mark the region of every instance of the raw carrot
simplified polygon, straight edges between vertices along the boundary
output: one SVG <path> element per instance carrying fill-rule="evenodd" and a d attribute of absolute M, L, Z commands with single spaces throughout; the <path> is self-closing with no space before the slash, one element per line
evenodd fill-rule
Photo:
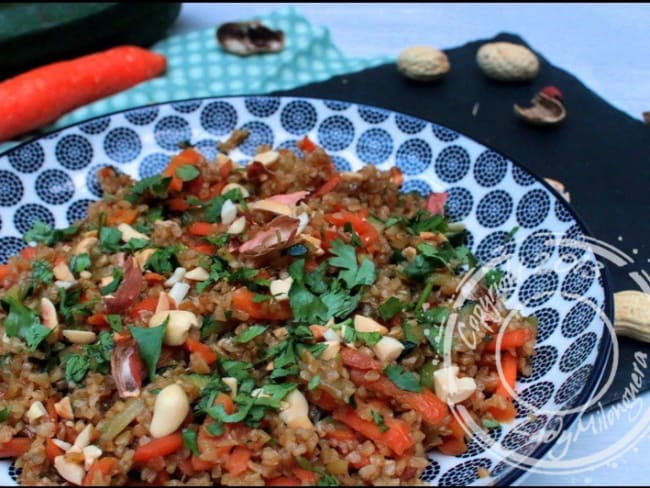
<path fill-rule="evenodd" d="M 140 318 L 143 311 L 144 312 L 149 312 L 153 313 L 155 310 L 158 302 L 158 298 L 150 296 L 145 298 L 140 302 L 132 306 L 129 315 L 133 318 Z"/>
<path fill-rule="evenodd" d="M 250 449 L 242 446 L 236 446 L 226 461 L 224 467 L 228 472 L 234 476 L 238 476 L 244 473 L 248 468 L 248 464 L 252 454 Z"/>
<path fill-rule="evenodd" d="M 60 447 L 55 444 L 52 438 L 46 438 L 45 445 L 45 451 L 47 459 L 52 463 L 54 463 L 54 458 L 65 453 Z"/>
<path fill-rule="evenodd" d="M 506 399 L 506 403 L 505 407 L 501 408 L 495 407 L 491 407 L 487 410 L 493 415 L 494 419 L 500 422 L 510 422 L 516 417 L 517 411 L 513 404 L 511 399 Z"/>
<path fill-rule="evenodd" d="M 216 464 L 206 461 L 205 461 L 196 456 L 192 456 L 190 461 L 192 468 L 196 471 L 208 471 L 212 469 Z"/>
<path fill-rule="evenodd" d="M 219 405 L 219 404 L 223 405 L 224 410 L 227 414 L 231 414 L 235 412 L 235 407 L 234 403 L 230 395 L 224 393 L 220 393 L 216 398 L 213 405 Z"/>
<path fill-rule="evenodd" d="M 337 173 L 314 192 L 313 196 L 318 197 L 324 196 L 326 194 L 334 190 L 341 180 L 341 176 Z"/>
<path fill-rule="evenodd" d="M 504 352 L 501 356 L 501 366 L 503 374 L 500 378 L 500 382 L 495 392 L 505 398 L 510 399 L 511 395 L 508 390 L 508 386 L 511 391 L 514 390 L 517 374 L 517 364 L 518 362 L 516 357 L 508 352 Z"/>
<path fill-rule="evenodd" d="M 385 418 L 386 425 L 389 429 L 384 432 L 373 421 L 363 419 L 355 410 L 348 406 L 336 409 L 333 413 L 333 417 L 369 439 L 382 444 L 394 451 L 397 455 L 401 456 L 407 450 L 413 446 L 413 441 L 410 435 L 410 429 L 407 423 L 398 419 Z"/>
<path fill-rule="evenodd" d="M 306 135 L 304 138 L 299 141 L 296 142 L 296 146 L 302 151 L 306 153 L 308 153 L 313 152 L 316 148 L 317 147 Z"/>
<path fill-rule="evenodd" d="M 282 476 L 268 480 L 267 479 L 265 486 L 302 486 L 302 482 L 299 479 Z"/>
<path fill-rule="evenodd" d="M 368 251 L 373 253 L 375 244 L 379 241 L 379 233 L 371 223 L 367 219 L 367 213 L 363 212 L 354 213 L 347 211 L 340 211 L 335 213 L 325 214 L 325 220 L 330 224 L 342 227 L 349 223 L 357 234 Z"/>
<path fill-rule="evenodd" d="M 123 208 L 114 211 L 107 216 L 106 221 L 107 224 L 112 226 L 121 224 L 123 223 L 128 224 L 132 224 L 137 219 L 138 215 L 137 210 L 133 209 Z"/>
<path fill-rule="evenodd" d="M 347 428 L 342 427 L 338 427 L 333 430 L 326 433 L 324 437 L 326 438 L 333 439 L 339 441 L 350 441 L 357 440 L 356 434 Z"/>
<path fill-rule="evenodd" d="M 173 198 L 169 200 L 168 199 L 167 204 L 168 208 L 173 211 L 183 211 L 187 210 L 190 206 L 185 199 L 181 198 Z"/>
<path fill-rule="evenodd" d="M 393 398 L 407 407 L 420 413 L 424 421 L 434 426 L 439 426 L 448 413 L 448 406 L 431 391 L 427 388 L 423 388 L 421 393 L 402 390 L 395 385 L 390 379 L 385 376 L 381 376 L 375 381 L 366 379 L 365 372 L 358 369 L 350 368 L 350 377 L 353 382 L 359 386 L 363 386 L 372 391 L 378 394 Z"/>
<path fill-rule="evenodd" d="M 188 232 L 193 235 L 198 236 L 207 236 L 213 234 L 215 231 L 215 226 L 208 222 L 202 222 L 193 222 L 188 228 Z"/>
<path fill-rule="evenodd" d="M 20 456 L 27 452 L 31 446 L 32 442 L 31 438 L 25 437 L 15 437 L 10 440 L 0 444 L 0 458 L 11 458 Z"/>
<path fill-rule="evenodd" d="M 254 302 L 255 294 L 243 286 L 232 293 L 231 304 L 234 309 L 245 313 L 254 319 L 271 320 L 286 320 L 292 318 L 291 309 L 287 300 L 280 302 L 272 301 Z"/>
<path fill-rule="evenodd" d="M 0 141 L 4 141 L 52 122 L 64 114 L 78 107 L 119 92 L 162 73 L 166 70 L 166 58 L 162 55 L 134 46 L 119 46 L 108 50 L 66 61 L 49 64 L 29 71 L 0 83 L 0 113 L 5 114 L 0 120 Z"/>
<path fill-rule="evenodd" d="M 446 455 L 453 456 L 457 456 L 462 454 L 467 451 L 467 447 L 466 443 L 464 439 L 459 439 L 452 436 L 444 437 L 442 444 L 438 445 L 438 450 L 442 453 Z"/>
<path fill-rule="evenodd" d="M 526 328 L 519 329 L 515 329 L 504 332 L 502 335 L 500 346 L 500 350 L 514 349 L 522 346 L 532 338 L 533 334 L 531 330 Z M 496 338 L 487 343 L 484 350 L 488 352 L 492 352 L 496 351 L 497 345 L 497 341 Z"/>
<path fill-rule="evenodd" d="M 307 470 L 297 466 L 291 468 L 293 473 L 304 485 L 315 486 L 318 480 L 318 476 L 315 472 Z"/>
<path fill-rule="evenodd" d="M 316 340 L 320 340 L 322 338 L 324 334 L 327 329 L 327 327 L 321 325 L 313 324 L 309 326 L 309 328 L 312 333 L 312 334 Z"/>
<path fill-rule="evenodd" d="M 314 404 L 320 408 L 327 411 L 332 411 L 340 406 L 341 406 L 342 402 L 338 400 L 332 395 L 323 389 L 319 388 L 309 393 L 310 402 Z"/>
<path fill-rule="evenodd" d="M 160 274 L 153 272 L 148 272 L 144 274 L 144 278 L 147 283 L 152 284 L 159 283 L 163 283 L 167 278 Z"/>
<path fill-rule="evenodd" d="M 212 255 L 216 253 L 217 249 L 218 248 L 214 245 L 210 243 L 199 243 L 191 246 L 192 249 L 202 254 Z"/>
<path fill-rule="evenodd" d="M 12 266 L 7 264 L 2 264 L 4 265 L 0 265 L 0 282 L 7 278 L 11 272 Z"/>
<path fill-rule="evenodd" d="M 209 365 L 217 361 L 217 357 L 216 353 L 208 346 L 204 344 L 197 340 L 191 338 L 187 338 L 185 342 L 185 348 L 189 351 L 197 354 Z"/>
<path fill-rule="evenodd" d="M 344 365 L 350 367 L 362 370 L 367 370 L 382 371 L 383 369 L 381 363 L 368 355 L 358 351 L 349 347 L 344 347 L 339 351 Z"/>
<path fill-rule="evenodd" d="M 90 325 L 100 327 L 108 325 L 108 321 L 106 315 L 102 313 L 98 313 L 89 316 L 86 318 L 86 322 Z"/>
<path fill-rule="evenodd" d="M 83 486 L 104 486 L 108 484 L 115 468 L 118 466 L 118 460 L 114 457 L 105 457 L 97 460 L 92 464 L 83 481 Z"/>
<path fill-rule="evenodd" d="M 172 178 L 168 188 L 173 191 L 180 191 L 183 186 L 183 181 L 176 174 L 176 170 L 180 167 L 186 165 L 195 165 L 203 158 L 198 152 L 190 148 L 182 151 L 177 155 L 173 157 L 168 165 L 162 173 L 163 176 Z"/>
<path fill-rule="evenodd" d="M 183 446 L 183 439 L 180 432 L 175 432 L 175 433 L 153 440 L 146 444 L 139 446 L 136 450 L 133 457 L 133 462 L 145 462 L 159 456 L 165 456 L 174 453 Z"/>
<path fill-rule="evenodd" d="M 25 260 L 31 260 L 35 259 L 38 251 L 38 247 L 33 247 L 29 246 L 31 247 L 26 247 L 21 250 L 20 253 L 20 257 Z"/>

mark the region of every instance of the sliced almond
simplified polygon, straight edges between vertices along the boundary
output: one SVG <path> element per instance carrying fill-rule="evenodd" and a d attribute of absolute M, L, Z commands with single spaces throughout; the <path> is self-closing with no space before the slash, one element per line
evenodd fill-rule
<path fill-rule="evenodd" d="M 75 255 L 86 253 L 88 254 L 93 247 L 97 244 L 98 238 L 94 236 L 83 237 L 85 238 L 78 242 L 74 248 L 73 253 Z"/>
<path fill-rule="evenodd" d="M 176 305 L 180 304 L 186 297 L 190 289 L 190 285 L 186 283 L 182 282 L 176 282 L 172 287 L 169 292 L 169 297 L 173 300 Z"/>
<path fill-rule="evenodd" d="M 171 310 L 154 314 L 149 321 L 149 327 L 154 327 L 159 326 L 168 320 L 164 340 L 165 344 L 171 346 L 178 346 L 183 344 L 187 338 L 190 328 L 199 326 L 199 321 L 196 315 L 192 312 L 181 310 Z"/>
<path fill-rule="evenodd" d="M 76 344 L 89 344 L 95 342 L 97 338 L 96 332 L 81 330 L 75 330 L 69 329 L 62 331 L 62 335 L 70 342 Z"/>
<path fill-rule="evenodd" d="M 377 332 L 383 335 L 387 333 L 388 329 L 371 318 L 358 314 L 354 316 L 354 327 L 357 332 L 370 333 Z"/>
<path fill-rule="evenodd" d="M 220 216 L 221 216 L 221 220 L 223 224 L 228 225 L 232 223 L 236 219 L 237 215 L 237 208 L 233 202 L 228 199 L 223 203 Z"/>
<path fill-rule="evenodd" d="M 100 458 L 103 452 L 100 448 L 94 445 L 90 445 L 83 448 L 82 452 L 84 456 L 84 468 L 87 472 L 96 460 Z"/>
<path fill-rule="evenodd" d="M 41 401 L 35 401 L 30 407 L 25 414 L 30 424 L 47 414 L 47 410 L 46 409 Z"/>
<path fill-rule="evenodd" d="M 232 377 L 223 377 L 222 379 L 223 383 L 227 385 L 230 389 L 229 395 L 234 399 L 236 397 L 238 389 L 238 383 L 236 378 Z"/>
<path fill-rule="evenodd" d="M 59 324 L 56 309 L 53 303 L 46 297 L 42 297 L 40 303 L 40 307 L 41 317 L 43 325 L 50 329 L 56 328 Z"/>
<path fill-rule="evenodd" d="M 320 355 L 319 359 L 324 360 L 330 360 L 335 358 L 338 354 L 340 350 L 341 344 L 340 340 L 336 340 L 334 341 L 327 341 L 323 342 L 327 347 Z"/>
<path fill-rule="evenodd" d="M 69 420 L 74 420 L 74 416 L 70 399 L 67 395 L 59 401 L 54 404 L 54 408 L 57 414 L 62 418 Z"/>
<path fill-rule="evenodd" d="M 393 337 L 385 336 L 374 346 L 373 350 L 379 359 L 383 362 L 390 362 L 398 358 L 404 349 L 406 347 L 399 341 Z"/>
<path fill-rule="evenodd" d="M 154 313 L 158 314 L 157 313 L 166 311 L 171 310 L 175 308 L 175 304 L 169 296 L 169 294 L 163 291 L 159 295 L 157 305 Z"/>
<path fill-rule="evenodd" d="M 289 277 L 285 279 L 272 280 L 269 286 L 270 293 L 276 300 L 280 301 L 284 301 L 289 299 L 289 291 L 293 283 L 293 278 Z"/>
<path fill-rule="evenodd" d="M 205 281 L 209 279 L 209 273 L 204 268 L 200 267 L 196 267 L 186 273 L 184 278 L 195 281 Z"/>
<path fill-rule="evenodd" d="M 76 281 L 75 280 L 74 276 L 66 263 L 62 261 L 58 264 L 54 266 L 52 270 L 54 275 L 57 280 L 72 282 Z"/>
<path fill-rule="evenodd" d="M 129 225 L 130 224 L 122 223 L 116 226 L 121 233 L 121 237 L 124 242 L 127 242 L 132 239 L 138 239 L 149 240 L 148 236 L 144 234 L 139 232 Z"/>
<path fill-rule="evenodd" d="M 310 252 L 316 256 L 320 256 L 324 254 L 324 251 L 321 246 L 321 240 L 315 237 L 304 233 L 298 235 L 299 240 L 307 247 Z"/>
<path fill-rule="evenodd" d="M 60 448 L 65 452 L 66 452 L 73 446 L 69 443 L 64 441 L 57 438 L 55 438 L 51 440 L 56 446 Z"/>
<path fill-rule="evenodd" d="M 54 466 L 56 470 L 62 478 L 75 485 L 82 485 L 85 474 L 84 467 L 80 464 L 74 463 L 67 460 L 62 454 L 61 456 L 56 456 L 54 460 Z"/>
<path fill-rule="evenodd" d="M 266 211 L 275 214 L 288 216 L 293 217 L 295 212 L 295 207 L 291 207 L 285 204 L 272 200 L 264 199 L 249 203 L 247 205 L 250 210 L 255 210 Z"/>
<path fill-rule="evenodd" d="M 279 153 L 275 151 L 267 151 L 255 155 L 253 158 L 253 161 L 260 162 L 265 166 L 269 166 L 273 164 L 278 161 L 279 157 Z"/>
<path fill-rule="evenodd" d="M 246 225 L 246 221 L 245 217 L 241 216 L 242 217 L 237 218 L 229 227 L 226 232 L 229 234 L 234 234 L 232 235 L 240 234 L 245 231 Z"/>
<path fill-rule="evenodd" d="M 157 250 L 153 248 L 146 248 L 142 250 L 135 253 L 134 256 L 141 269 L 144 269 L 145 265 L 148 260 Z"/>
<path fill-rule="evenodd" d="M 76 437 L 72 447 L 81 450 L 89 445 L 90 445 L 91 437 L 93 430 L 93 426 L 89 423 Z"/>

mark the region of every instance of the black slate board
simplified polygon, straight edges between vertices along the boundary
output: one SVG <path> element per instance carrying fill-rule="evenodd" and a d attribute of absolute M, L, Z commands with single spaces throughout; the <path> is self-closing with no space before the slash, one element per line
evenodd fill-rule
<path fill-rule="evenodd" d="M 491 81 L 480 72 L 475 60 L 476 50 L 485 42 L 506 41 L 527 45 L 519 36 L 499 33 L 495 38 L 476 41 L 447 51 L 452 69 L 443 80 L 429 85 L 413 82 L 400 75 L 392 63 L 273 94 L 335 99 L 376 106 L 409 114 L 447 126 L 493 148 L 542 177 L 550 177 L 563 182 L 571 194 L 572 205 L 595 237 L 620 248 L 634 259 L 636 264 L 618 268 L 609 265 L 611 290 L 638 289 L 629 274 L 649 267 L 650 245 L 646 241 L 650 234 L 650 127 L 611 106 L 569 73 L 552 65 L 538 53 L 541 64 L 539 77 L 528 83 L 506 84 Z M 556 85 L 563 93 L 568 116 L 562 125 L 549 128 L 540 128 L 527 125 L 513 115 L 513 104 L 526 105 L 535 93 L 546 85 Z M 614 382 L 601 401 L 606 405 L 620 400 L 630 379 L 635 351 L 642 351 L 650 355 L 650 345 L 624 338 L 619 340 L 620 354 L 619 368 Z M 650 389 L 650 375 L 646 375 L 642 390 Z M 476 103 L 480 105 L 475 116 L 471 114 Z"/>

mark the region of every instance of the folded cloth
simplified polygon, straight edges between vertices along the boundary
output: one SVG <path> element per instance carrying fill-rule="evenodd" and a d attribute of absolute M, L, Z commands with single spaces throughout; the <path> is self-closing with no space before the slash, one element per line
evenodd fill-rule
<path fill-rule="evenodd" d="M 221 48 L 216 39 L 216 26 L 165 39 L 154 45 L 151 49 L 166 56 L 168 61 L 167 75 L 140 84 L 128 90 L 82 107 L 62 117 L 47 129 L 63 127 L 95 116 L 142 105 L 197 97 L 254 94 L 261 94 L 277 90 L 288 89 L 312 82 L 325 80 L 333 76 L 356 71 L 385 63 L 392 58 L 382 57 L 367 59 L 346 57 L 334 44 L 327 28 L 310 24 L 294 7 L 288 7 L 257 17 L 262 23 L 275 30 L 280 29 L 285 32 L 285 48 L 282 52 L 242 57 L 228 53 Z"/>

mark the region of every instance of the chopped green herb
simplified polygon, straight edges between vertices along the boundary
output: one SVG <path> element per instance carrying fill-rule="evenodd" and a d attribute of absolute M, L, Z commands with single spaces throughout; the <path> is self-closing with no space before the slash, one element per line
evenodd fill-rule
<path fill-rule="evenodd" d="M 111 329 L 116 332 L 121 332 L 123 327 L 122 324 L 122 320 L 120 315 L 118 314 L 110 314 L 106 316 L 108 323 Z"/>
<path fill-rule="evenodd" d="M 190 181 L 196 179 L 200 175 L 200 171 L 194 166 L 190 165 L 182 165 L 175 169 L 175 175 L 184 182 Z"/>
<path fill-rule="evenodd" d="M 71 259 L 70 263 L 70 267 L 71 271 L 78 275 L 78 274 L 87 269 L 90 268 L 91 264 L 90 256 L 86 253 L 81 253 L 76 255 Z"/>
<path fill-rule="evenodd" d="M 339 486 L 337 479 L 332 475 L 326 472 L 323 468 L 314 466 L 306 459 L 303 457 L 299 456 L 295 458 L 299 466 L 303 469 L 317 473 L 319 477 L 318 481 L 316 482 L 316 486 Z"/>
<path fill-rule="evenodd" d="M 364 342 L 371 347 L 377 344 L 381 340 L 382 336 L 379 332 L 359 332 L 355 332 L 358 339 Z M 347 327 L 346 330 L 351 330 L 351 327 Z"/>
<path fill-rule="evenodd" d="M 80 384 L 83 379 L 86 375 L 89 369 L 89 362 L 86 358 L 79 354 L 73 354 L 68 357 L 66 362 L 65 377 L 66 381 Z"/>
<path fill-rule="evenodd" d="M 113 293 L 117 290 L 121 283 L 123 276 L 123 270 L 120 268 L 114 268 L 112 271 L 113 280 L 108 284 L 99 290 L 101 294 L 103 296 Z"/>
<path fill-rule="evenodd" d="M 240 343 L 245 343 L 249 342 L 260 335 L 264 333 L 269 326 L 263 325 L 251 325 L 241 334 L 235 339 L 235 342 Z"/>
<path fill-rule="evenodd" d="M 111 227 L 104 227 L 100 228 L 99 237 L 100 248 L 102 252 L 107 253 L 114 253 L 120 251 L 120 243 L 122 235 L 119 229 Z"/>
<path fill-rule="evenodd" d="M 31 242 L 42 243 L 47 246 L 52 246 L 59 242 L 70 240 L 78 232 L 79 228 L 78 226 L 72 226 L 62 229 L 57 229 L 41 221 L 36 221 L 30 230 L 24 235 L 23 239 L 27 242 Z"/>
<path fill-rule="evenodd" d="M 270 295 L 259 294 L 255 293 L 252 299 L 253 303 L 260 303 L 271 300 L 274 298 Z"/>
<path fill-rule="evenodd" d="M 140 327 L 130 326 L 128 327 L 133 337 L 137 342 L 140 355 L 148 370 L 150 379 L 154 378 L 158 361 L 160 356 L 163 340 L 169 319 L 167 318 L 163 324 L 155 327 Z"/>
<path fill-rule="evenodd" d="M 384 370 L 384 372 L 393 383 L 399 388 L 403 390 L 415 392 L 421 392 L 422 388 L 416 375 L 409 371 L 405 370 L 403 366 L 395 364 L 396 365 L 388 365 Z"/>
<path fill-rule="evenodd" d="M 254 366 L 251 363 L 243 361 L 232 360 L 226 359 L 219 359 L 219 364 L 226 374 L 223 376 L 228 376 L 236 378 L 240 383 L 245 380 L 250 378 L 249 370 Z"/>
<path fill-rule="evenodd" d="M 388 320 L 395 316 L 403 310 L 404 306 L 400 300 L 395 297 L 390 297 L 387 301 L 381 304 L 378 308 L 379 314 L 383 320 Z"/>
<path fill-rule="evenodd" d="M 25 341 L 32 351 L 36 350 L 40 343 L 51 333 L 51 329 L 43 326 L 40 322 L 37 314 L 14 298 L 5 295 L 2 301 L 3 307 L 9 311 L 8 315 L 4 322 L 5 331 L 8 337 L 19 337 Z"/>
<path fill-rule="evenodd" d="M 505 274 L 501 269 L 495 268 L 485 273 L 484 278 L 485 285 L 489 288 L 495 287 L 499 285 Z"/>
<path fill-rule="evenodd" d="M 385 421 L 383 415 L 376 411 L 372 410 L 371 413 L 373 420 L 374 423 L 378 426 L 380 431 L 385 433 L 388 429 L 388 427 L 385 423 Z"/>
<path fill-rule="evenodd" d="M 213 422 L 215 423 L 208 424 L 205 428 L 207 432 L 211 435 L 216 436 L 220 436 L 222 435 L 224 431 L 223 424 L 222 422 Z"/>
<path fill-rule="evenodd" d="M 208 236 L 204 237 L 205 240 L 218 247 L 223 247 L 227 245 L 229 241 L 232 236 L 233 235 L 225 233 L 215 236 Z"/>
<path fill-rule="evenodd" d="M 123 249 L 131 254 L 148 246 L 150 240 L 141 238 L 131 238 L 122 246 L 122 250 Z"/>
<path fill-rule="evenodd" d="M 149 258 L 145 264 L 145 268 L 150 269 L 159 274 L 168 274 L 173 272 L 179 264 L 176 255 L 182 248 L 182 246 L 178 244 L 157 249 Z"/>
<path fill-rule="evenodd" d="M 506 236 L 504 236 L 504 242 L 510 241 L 519 230 L 521 228 L 517 225 L 518 226 L 515 226 L 508 232 Z"/>
<path fill-rule="evenodd" d="M 95 299 L 84 302 L 80 301 L 82 290 L 78 288 L 74 289 L 66 289 L 60 286 L 59 291 L 59 312 L 67 322 L 74 322 L 77 318 L 85 316 L 89 314 L 96 301 Z"/>
<path fill-rule="evenodd" d="M 53 282 L 54 276 L 51 264 L 47 261 L 39 259 L 32 262 L 31 270 L 33 283 L 36 287 L 42 284 L 49 284 Z"/>
<path fill-rule="evenodd" d="M 312 377 L 308 383 L 307 387 L 310 391 L 315 389 L 316 388 L 317 388 L 320 383 L 321 377 L 320 379 L 320 375 L 316 375 Z"/>
<path fill-rule="evenodd" d="M 126 200 L 133 204 L 137 203 L 143 195 L 144 195 L 148 192 L 152 197 L 159 199 L 164 199 L 167 195 L 167 190 L 172 178 L 170 177 L 164 177 L 159 174 L 139 180 L 132 188 L 129 195 L 127 195 Z"/>
<path fill-rule="evenodd" d="M 501 426 L 501 423 L 495 420 L 490 419 L 486 418 L 482 418 L 482 423 L 485 428 L 490 429 L 497 428 Z"/>
<path fill-rule="evenodd" d="M 9 407 L 5 407 L 4 409 L 0 410 L 0 422 L 5 422 L 9 417 L 11 412 L 11 408 Z"/>
<path fill-rule="evenodd" d="M 183 444 L 193 455 L 198 457 L 200 454 L 198 447 L 197 440 L 197 432 L 187 429 L 183 429 L 182 432 Z"/>

